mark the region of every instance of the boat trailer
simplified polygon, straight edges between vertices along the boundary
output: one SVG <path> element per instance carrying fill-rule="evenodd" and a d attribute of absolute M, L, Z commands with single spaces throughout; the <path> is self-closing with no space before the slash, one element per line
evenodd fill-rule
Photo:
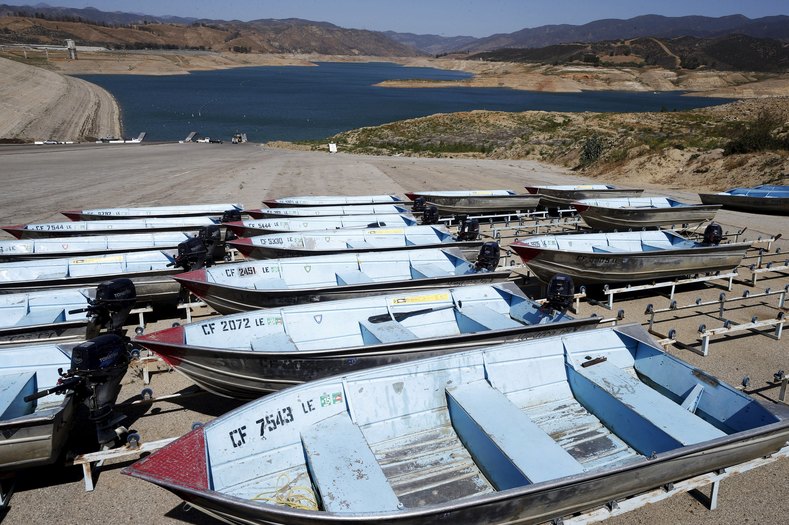
<path fill-rule="evenodd" d="M 751 294 L 747 289 L 740 297 L 727 297 L 725 293 L 721 293 L 717 300 L 703 302 L 699 297 L 693 303 L 685 305 L 677 305 L 677 301 L 672 299 L 668 307 L 664 308 L 654 308 L 653 304 L 648 305 L 644 313 L 649 316 L 648 325 L 648 331 L 657 337 L 661 338 L 659 342 L 663 346 L 676 345 L 704 356 L 708 356 L 710 339 L 718 335 L 749 331 L 767 336 L 777 340 L 781 338 L 783 326 L 786 320 L 786 297 L 789 292 L 789 284 L 782 289 L 776 291 L 768 288 L 762 293 Z M 703 308 L 710 306 L 718 306 L 717 318 L 724 322 L 721 327 L 709 329 L 705 324 L 699 325 L 697 338 L 701 343 L 701 349 L 677 341 L 677 330 L 672 328 L 665 334 L 658 331 L 654 328 L 656 315 L 669 312 L 676 312 L 682 310 Z M 775 318 L 760 320 L 754 315 L 748 323 L 737 323 L 725 317 L 726 305 L 737 302 L 772 296 L 777 296 L 777 303 L 776 308 L 778 312 Z M 762 329 L 775 327 L 775 334 L 765 333 Z"/>

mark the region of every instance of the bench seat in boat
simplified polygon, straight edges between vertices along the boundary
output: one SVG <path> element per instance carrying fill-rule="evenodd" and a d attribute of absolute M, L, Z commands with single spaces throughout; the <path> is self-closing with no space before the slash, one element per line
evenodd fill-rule
<path fill-rule="evenodd" d="M 447 390 L 447 402 L 453 426 L 466 447 L 471 453 L 479 467 L 494 484 L 498 491 L 585 472 L 583 466 L 537 425 L 502 393 L 490 386 L 489 382 L 480 380 Z"/>
<path fill-rule="evenodd" d="M 301 433 L 301 439 L 312 480 L 320 495 L 323 507 L 328 512 L 357 513 L 393 511 L 398 510 L 401 505 L 363 434 L 357 425 L 353 423 L 345 411 L 313 425 Z"/>

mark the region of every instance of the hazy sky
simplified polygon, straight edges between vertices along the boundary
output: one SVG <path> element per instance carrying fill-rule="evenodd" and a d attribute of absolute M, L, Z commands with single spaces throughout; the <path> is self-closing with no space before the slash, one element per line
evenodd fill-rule
<path fill-rule="evenodd" d="M 340 27 L 443 35 L 448 36 L 466 35 L 481 37 L 497 33 L 509 33 L 520 29 L 550 24 L 581 24 L 605 18 L 627 18 L 647 14 L 657 14 L 669 16 L 701 15 L 718 17 L 733 14 L 742 14 L 751 18 L 789 13 L 789 0 L 672 0 L 650 1 L 628 0 L 226 0 L 100 0 L 48 0 L 47 4 L 82 8 L 91 6 L 101 10 L 228 20 L 236 19 L 244 21 L 265 18 L 296 18 L 330 22 Z M 8 4 L 23 4 L 34 5 L 42 1 L 29 2 L 6 0 Z"/>

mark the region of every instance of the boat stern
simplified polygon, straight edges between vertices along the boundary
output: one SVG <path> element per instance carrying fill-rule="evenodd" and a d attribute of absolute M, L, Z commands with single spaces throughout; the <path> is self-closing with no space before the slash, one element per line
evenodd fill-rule
<path fill-rule="evenodd" d="M 0 227 L 0 228 L 13 236 L 18 239 L 22 239 L 26 231 L 25 224 L 19 224 L 17 225 L 13 225 Z"/>
<path fill-rule="evenodd" d="M 535 247 L 522 244 L 515 242 L 510 247 L 515 251 L 525 264 L 540 254 L 541 250 Z"/>
<path fill-rule="evenodd" d="M 203 427 L 201 426 L 159 450 L 125 468 L 121 472 L 126 475 L 141 479 L 168 488 L 184 488 L 202 492 L 210 490 L 209 481 L 205 434 Z"/>
<path fill-rule="evenodd" d="M 70 210 L 68 211 L 61 211 L 60 213 L 68 218 L 69 220 L 74 221 L 78 221 L 82 220 L 82 210 Z"/>
<path fill-rule="evenodd" d="M 260 209 L 247 209 L 242 211 L 242 213 L 246 214 L 255 219 L 259 219 L 266 218 L 267 214 L 264 210 Z"/>
<path fill-rule="evenodd" d="M 243 237 L 227 242 L 231 247 L 236 249 L 240 252 L 246 257 L 250 257 L 255 248 L 252 242 L 252 237 Z"/>
<path fill-rule="evenodd" d="M 249 236 L 248 228 L 245 225 L 243 221 L 233 221 L 231 222 L 223 222 L 221 226 L 224 226 L 231 231 L 238 237 L 244 237 Z"/>
<path fill-rule="evenodd" d="M 166 329 L 138 336 L 133 339 L 134 342 L 152 351 L 163 358 L 163 360 L 174 367 L 178 367 L 181 361 L 182 350 L 181 348 L 185 343 L 185 331 L 183 327 L 179 325 Z"/>

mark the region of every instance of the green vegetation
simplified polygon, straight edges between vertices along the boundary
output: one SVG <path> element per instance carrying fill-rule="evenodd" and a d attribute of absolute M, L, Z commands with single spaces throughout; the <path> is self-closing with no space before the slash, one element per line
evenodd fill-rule
<path fill-rule="evenodd" d="M 770 114 L 765 110 L 760 113 L 756 119 L 737 127 L 735 131 L 734 138 L 727 143 L 724 148 L 724 153 L 728 155 L 758 152 L 772 150 L 789 150 L 789 135 L 784 128 L 785 124 L 780 117 Z"/>

